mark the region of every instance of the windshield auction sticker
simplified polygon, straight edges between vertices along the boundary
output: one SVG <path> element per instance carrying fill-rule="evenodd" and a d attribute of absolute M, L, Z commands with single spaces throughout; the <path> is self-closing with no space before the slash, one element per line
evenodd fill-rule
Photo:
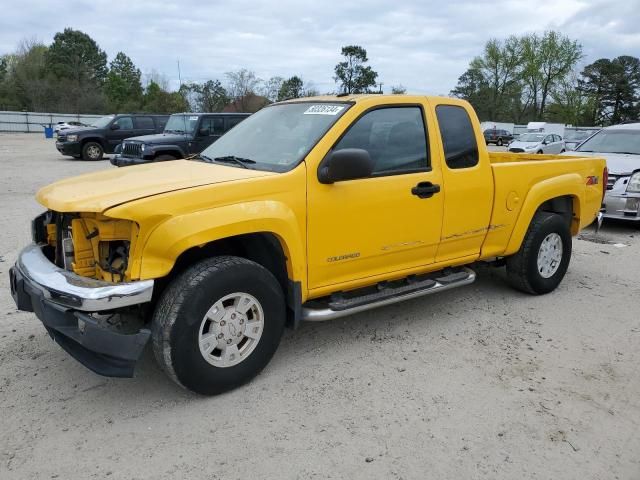
<path fill-rule="evenodd" d="M 306 115 L 330 115 L 334 116 L 341 112 L 345 107 L 337 105 L 328 105 L 320 104 L 318 105 L 313 105 L 307 109 L 304 113 Z"/>

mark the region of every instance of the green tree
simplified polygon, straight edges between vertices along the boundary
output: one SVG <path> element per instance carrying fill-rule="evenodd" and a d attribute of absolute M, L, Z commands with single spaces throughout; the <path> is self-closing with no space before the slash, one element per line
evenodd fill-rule
<path fill-rule="evenodd" d="M 341 54 L 345 59 L 334 67 L 335 75 L 334 79 L 340 86 L 340 90 L 344 93 L 366 93 L 370 91 L 371 87 L 375 87 L 378 74 L 370 66 L 366 65 L 368 60 L 366 51 L 362 46 L 351 45 L 342 47 Z"/>
<path fill-rule="evenodd" d="M 170 114 L 178 112 L 183 112 L 189 110 L 189 106 L 183 95 L 179 92 L 169 92 L 165 90 L 158 84 L 152 80 L 146 88 L 143 99 L 144 105 L 144 110 L 151 113 L 166 114 Z"/>
<path fill-rule="evenodd" d="M 401 94 L 406 94 L 407 90 L 403 85 L 399 84 L 400 85 L 392 86 L 391 89 L 391 93 L 400 95 Z"/>
<path fill-rule="evenodd" d="M 479 73 L 483 80 L 482 85 L 484 89 L 483 95 L 488 95 L 486 105 L 488 118 L 499 121 L 508 118 L 512 109 L 512 104 L 519 90 L 518 86 L 521 70 L 520 60 L 522 55 L 522 45 L 517 37 L 513 36 L 504 41 L 492 39 L 487 42 L 482 55 L 473 59 L 470 65 L 470 70 Z"/>
<path fill-rule="evenodd" d="M 203 84 L 193 83 L 184 85 L 180 88 L 183 95 L 189 99 L 188 102 L 191 106 L 190 109 L 199 112 L 221 112 L 230 101 L 226 90 L 219 80 L 209 80 Z"/>
<path fill-rule="evenodd" d="M 133 111 L 139 108 L 141 104 L 143 91 L 141 81 L 141 72 L 136 67 L 131 59 L 122 52 L 119 52 L 110 64 L 110 68 L 106 78 L 104 89 L 110 108 L 114 111 Z"/>
<path fill-rule="evenodd" d="M 593 124 L 614 124 L 637 119 L 640 112 L 640 59 L 630 56 L 620 56 L 612 60 L 606 59 L 599 59 L 583 69 L 579 89 L 592 99 L 589 117 Z"/>
<path fill-rule="evenodd" d="M 62 32 L 55 33 L 54 40 L 46 53 L 46 63 L 48 71 L 58 78 L 72 80 L 80 84 L 87 82 L 97 85 L 102 85 L 107 75 L 107 55 L 90 36 L 80 31 L 67 28 Z"/>
<path fill-rule="evenodd" d="M 478 117 L 482 120 L 497 120 L 492 118 L 491 97 L 490 87 L 482 72 L 477 69 L 470 68 L 459 77 L 457 85 L 450 93 L 451 96 L 463 99 L 471 103 L 476 111 Z"/>
<path fill-rule="evenodd" d="M 304 96 L 304 85 L 303 80 L 297 76 L 293 76 L 283 81 L 278 93 L 277 101 L 281 101 L 294 98 L 299 98 Z"/>

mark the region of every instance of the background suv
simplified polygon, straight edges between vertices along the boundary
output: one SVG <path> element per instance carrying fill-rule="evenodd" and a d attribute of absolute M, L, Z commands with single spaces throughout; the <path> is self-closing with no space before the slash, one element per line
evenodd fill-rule
<path fill-rule="evenodd" d="M 484 137 L 487 144 L 495 143 L 496 145 L 501 146 L 508 143 L 514 139 L 513 134 L 506 130 L 498 129 L 486 129 L 484 132 Z"/>
<path fill-rule="evenodd" d="M 104 153 L 113 153 L 116 146 L 120 144 L 124 139 L 135 136 L 144 135 L 162 132 L 169 117 L 168 115 L 147 115 L 119 114 L 102 117 L 95 121 L 88 127 L 77 128 L 59 131 L 56 143 L 56 147 L 61 154 L 87 160 L 100 160 Z"/>
<path fill-rule="evenodd" d="M 169 119 L 162 134 L 148 135 L 130 138 L 123 142 L 116 155 L 110 162 L 115 166 L 125 166 L 160 161 L 179 159 L 201 152 L 227 131 L 250 115 L 246 113 L 182 113 L 172 115 Z"/>

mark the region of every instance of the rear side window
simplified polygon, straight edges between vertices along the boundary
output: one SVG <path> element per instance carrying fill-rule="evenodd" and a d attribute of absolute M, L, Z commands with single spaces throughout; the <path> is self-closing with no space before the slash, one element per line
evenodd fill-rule
<path fill-rule="evenodd" d="M 155 128 L 154 125 L 153 120 L 149 117 L 135 117 L 135 122 L 137 130 L 138 129 L 149 129 L 153 130 Z"/>
<path fill-rule="evenodd" d="M 439 125 L 440 133 L 442 138 L 446 163 L 449 168 L 454 169 L 469 168 L 478 164 L 479 157 L 476 139 L 471 121 L 465 109 L 461 107 L 452 105 L 440 105 L 436 107 L 436 113 Z"/>
<path fill-rule="evenodd" d="M 203 119 L 200 129 L 206 129 L 209 131 L 209 135 L 222 135 L 224 132 L 224 119 L 220 117 L 207 117 Z"/>
<path fill-rule="evenodd" d="M 427 169 L 429 165 L 428 161 L 426 137 L 422 111 L 419 107 L 390 107 L 377 109 L 369 112 L 364 115 L 353 124 L 335 147 L 334 150 L 349 148 L 355 148 L 367 150 L 374 162 L 374 174 L 380 175 L 418 171 Z"/>
<path fill-rule="evenodd" d="M 240 117 L 242 118 L 227 118 L 226 123 L 226 130 L 228 130 L 232 128 L 244 120 L 244 117 Z"/>

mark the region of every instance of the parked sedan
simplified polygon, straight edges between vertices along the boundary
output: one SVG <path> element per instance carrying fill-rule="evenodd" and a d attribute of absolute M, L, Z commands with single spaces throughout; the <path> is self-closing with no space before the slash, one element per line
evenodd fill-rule
<path fill-rule="evenodd" d="M 506 130 L 498 129 L 486 129 L 483 133 L 487 145 L 494 143 L 498 146 L 502 146 L 503 144 L 507 144 L 513 140 L 513 134 Z"/>
<path fill-rule="evenodd" d="M 565 144 L 561 136 L 555 134 L 537 133 L 522 133 L 516 141 L 512 142 L 509 146 L 509 151 L 515 153 L 521 153 L 554 154 L 565 152 L 566 149 Z"/>
<path fill-rule="evenodd" d="M 640 223 L 640 123 L 633 123 L 608 127 L 601 130 L 580 144 L 575 151 L 567 154 L 577 154 L 581 156 L 588 156 L 603 157 L 607 160 L 608 176 L 607 190 L 603 203 L 603 218 L 612 218 Z"/>
<path fill-rule="evenodd" d="M 77 121 L 70 121 L 66 122 L 58 122 L 54 126 L 54 131 L 57 133 L 63 130 L 67 130 L 69 129 L 82 127 L 86 127 L 87 125 Z"/>

